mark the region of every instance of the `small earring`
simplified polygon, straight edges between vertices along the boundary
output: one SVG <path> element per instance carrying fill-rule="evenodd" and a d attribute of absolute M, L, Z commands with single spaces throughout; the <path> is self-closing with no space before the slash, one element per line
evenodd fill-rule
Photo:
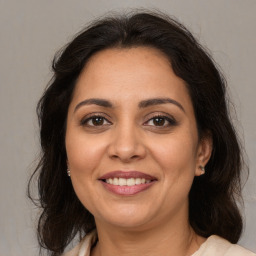
<path fill-rule="evenodd" d="M 205 173 L 205 167 L 203 166 L 199 166 L 199 167 L 201 170 L 201 174 L 199 175 L 204 175 Z"/>
<path fill-rule="evenodd" d="M 70 170 L 68 166 L 67 169 L 67 174 L 70 178 Z"/>

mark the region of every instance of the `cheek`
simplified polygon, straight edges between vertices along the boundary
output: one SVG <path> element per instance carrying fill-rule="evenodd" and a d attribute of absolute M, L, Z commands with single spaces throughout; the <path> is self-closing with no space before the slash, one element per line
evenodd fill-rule
<path fill-rule="evenodd" d="M 77 196 L 84 206 L 92 213 L 95 207 L 95 203 L 100 195 L 96 194 L 95 188 L 99 174 L 99 164 L 103 154 L 104 150 L 104 145 L 100 143 L 100 141 L 79 135 L 77 132 L 75 137 L 73 133 L 67 133 L 66 140 L 66 147 L 69 165 L 71 172 L 71 179 L 73 187 Z"/>
<path fill-rule="evenodd" d="M 100 143 L 100 140 L 95 138 L 90 138 L 90 136 L 78 135 L 74 136 L 67 134 L 66 139 L 66 147 L 69 165 L 73 173 L 80 176 L 83 175 L 85 176 L 91 174 L 97 167 L 104 152 L 105 145 L 102 143 Z"/>
<path fill-rule="evenodd" d="M 192 136 L 192 134 L 188 133 L 182 133 L 180 134 L 171 134 L 168 138 L 164 138 L 157 142 L 153 142 L 154 147 L 152 147 L 152 155 L 154 155 L 155 159 L 161 166 L 164 171 L 164 175 L 178 176 L 181 174 L 187 173 L 188 175 L 194 172 L 196 163 L 196 153 L 197 145 L 195 140 L 196 136 Z"/>

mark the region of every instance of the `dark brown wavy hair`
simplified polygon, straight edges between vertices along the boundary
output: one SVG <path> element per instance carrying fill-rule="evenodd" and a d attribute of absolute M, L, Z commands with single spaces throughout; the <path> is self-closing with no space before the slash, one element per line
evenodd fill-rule
<path fill-rule="evenodd" d="M 169 60 L 176 75 L 185 81 L 193 104 L 199 133 L 202 137 L 205 132 L 211 133 L 213 141 L 213 152 L 207 165 L 205 175 L 195 178 L 189 196 L 189 221 L 195 232 L 204 237 L 216 234 L 234 243 L 238 242 L 242 229 L 242 220 L 236 202 L 241 194 L 240 174 L 242 166 L 242 156 L 236 133 L 232 125 L 228 111 L 228 102 L 226 94 L 226 82 L 216 64 L 208 53 L 185 27 L 175 19 L 163 14 L 144 11 L 128 14 L 111 16 L 95 21 L 81 32 L 63 49 L 55 56 L 52 66 L 54 73 L 53 77 L 38 104 L 37 111 L 39 120 L 41 145 L 42 151 L 40 161 L 30 181 L 30 188 L 34 179 L 37 183 L 39 197 L 38 201 L 42 211 L 38 224 L 38 238 L 41 248 L 46 248 L 51 256 L 59 256 L 77 234 L 84 235 L 96 227 L 93 216 L 79 201 L 73 189 L 70 179 L 67 175 L 65 140 L 65 134 L 67 113 L 77 79 L 83 68 L 93 54 L 108 48 L 128 48 L 142 46 L 152 47 L 161 51 Z"/>

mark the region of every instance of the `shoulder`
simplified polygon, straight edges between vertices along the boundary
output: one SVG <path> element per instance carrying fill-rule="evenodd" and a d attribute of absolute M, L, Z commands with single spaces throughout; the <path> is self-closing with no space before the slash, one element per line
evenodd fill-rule
<path fill-rule="evenodd" d="M 193 254 L 192 256 L 205 256 L 203 255 L 212 256 L 216 255 L 221 256 L 256 256 L 256 254 L 236 244 L 233 244 L 226 240 L 218 236 L 214 235 L 208 238 L 201 246 L 198 251 Z"/>
<path fill-rule="evenodd" d="M 85 236 L 78 245 L 77 245 L 71 250 L 63 254 L 62 256 L 79 256 L 81 255 L 88 256 L 90 255 L 90 251 L 91 247 L 94 243 L 96 241 L 97 237 L 96 231 L 95 230 Z"/>

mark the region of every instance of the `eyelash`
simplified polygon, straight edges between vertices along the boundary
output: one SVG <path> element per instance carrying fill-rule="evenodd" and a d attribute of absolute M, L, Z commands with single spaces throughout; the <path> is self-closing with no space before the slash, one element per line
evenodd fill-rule
<path fill-rule="evenodd" d="M 158 114 L 153 116 L 145 122 L 142 124 L 145 126 L 151 126 L 156 127 L 163 128 L 171 126 L 175 126 L 178 124 L 176 120 L 172 117 L 167 116 Z M 110 125 L 112 124 L 107 118 L 100 114 L 94 114 L 94 115 L 87 117 L 86 118 L 81 120 L 80 125 L 83 126 L 92 127 L 90 128 L 97 127 L 102 127 L 106 125 Z M 154 121 L 157 119 L 161 119 L 164 121 L 164 125 L 149 125 L 148 123 L 151 121 L 155 122 Z M 103 124 L 96 125 L 90 124 L 88 123 L 90 122 L 94 122 L 92 121 L 98 119 L 96 118 L 101 118 L 101 121 L 103 121 Z M 166 122 L 168 122 L 167 126 L 166 123 Z M 107 124 L 105 123 L 106 121 L 107 123 Z"/>
<path fill-rule="evenodd" d="M 165 128 L 163 127 L 175 126 L 177 125 L 177 121 L 172 117 L 172 118 L 168 116 L 158 114 L 156 115 L 155 115 L 149 119 L 149 120 L 144 123 L 145 126 L 151 126 Z M 162 119 L 164 120 L 164 124 L 167 122 L 169 123 L 166 125 L 160 125 L 161 126 L 153 125 L 147 125 L 147 123 L 149 123 L 151 121 L 155 122 L 153 121 L 157 119 Z"/>
<path fill-rule="evenodd" d="M 106 120 L 108 124 L 111 124 L 111 122 L 106 118 L 102 115 L 100 114 L 94 114 L 94 115 L 87 117 L 86 118 L 81 120 L 80 125 L 82 126 L 93 127 L 97 127 L 97 125 L 89 125 L 88 123 L 91 121 L 95 120 L 97 118 L 102 118 L 104 123 Z M 102 126 L 106 124 L 101 124 L 103 125 L 98 125 L 102 127 Z"/>

